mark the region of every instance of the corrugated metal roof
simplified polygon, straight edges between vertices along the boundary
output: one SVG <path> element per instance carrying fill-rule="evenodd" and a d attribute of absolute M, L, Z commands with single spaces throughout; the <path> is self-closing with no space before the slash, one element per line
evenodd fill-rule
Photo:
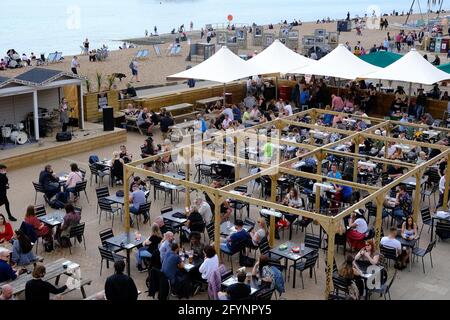
<path fill-rule="evenodd" d="M 64 73 L 63 71 L 49 69 L 41 68 L 34 68 L 30 70 L 21 74 L 14 79 L 17 79 L 23 81 L 30 82 L 36 84 L 41 84 L 58 75 Z"/>

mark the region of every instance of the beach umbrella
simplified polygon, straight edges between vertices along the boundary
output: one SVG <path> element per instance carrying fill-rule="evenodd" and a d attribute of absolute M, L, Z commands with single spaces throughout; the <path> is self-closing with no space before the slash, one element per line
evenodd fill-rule
<path fill-rule="evenodd" d="M 322 76 L 326 76 L 345 79 L 349 79 L 353 80 L 358 78 L 362 75 L 378 71 L 380 68 L 364 61 L 356 56 L 346 48 L 343 44 L 339 44 L 335 49 L 319 60 L 317 62 L 305 67 L 297 68 L 289 71 L 289 73 L 308 74 Z"/>
<path fill-rule="evenodd" d="M 414 49 L 411 49 L 410 51 L 397 61 L 378 71 L 366 74 L 365 76 L 361 76 L 361 78 L 386 80 L 393 81 L 400 81 L 409 83 L 409 98 L 408 105 L 410 101 L 412 83 L 431 85 L 441 81 L 450 79 L 450 74 L 447 73 L 437 68 L 428 61 Z"/>
<path fill-rule="evenodd" d="M 367 54 L 359 56 L 360 59 L 371 64 L 381 68 L 384 68 L 395 62 L 401 58 L 402 56 L 401 54 L 385 51 L 378 51 L 376 52 Z"/>

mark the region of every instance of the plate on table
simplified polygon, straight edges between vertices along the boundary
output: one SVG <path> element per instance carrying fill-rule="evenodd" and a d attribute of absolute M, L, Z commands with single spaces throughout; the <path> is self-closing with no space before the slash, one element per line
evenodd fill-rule
<path fill-rule="evenodd" d="M 291 248 L 291 251 L 294 253 L 299 253 L 300 251 L 300 247 L 299 246 L 295 246 Z"/>

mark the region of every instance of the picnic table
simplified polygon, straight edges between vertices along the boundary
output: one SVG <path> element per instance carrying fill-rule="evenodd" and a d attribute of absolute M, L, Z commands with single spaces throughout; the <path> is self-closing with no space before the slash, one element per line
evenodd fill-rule
<path fill-rule="evenodd" d="M 287 242 L 283 244 L 287 246 L 287 248 L 283 250 L 279 246 L 275 247 L 268 252 L 272 254 L 283 257 L 285 260 L 285 268 L 287 271 L 288 260 L 290 260 L 294 262 L 293 274 L 293 288 L 295 288 L 296 280 L 296 266 L 297 262 L 309 254 L 314 252 L 314 250 L 308 247 L 305 247 L 304 250 L 300 250 L 298 253 L 294 253 L 292 250 L 293 247 L 299 247 L 301 246 L 290 241 Z"/>
<path fill-rule="evenodd" d="M 72 272 L 80 266 L 72 261 L 62 258 L 50 263 L 45 264 L 46 272 L 43 278 L 44 281 L 49 281 L 55 279 L 55 285 L 58 286 L 60 278 L 63 275 L 72 276 Z M 13 295 L 17 295 L 25 291 L 25 287 L 27 282 L 33 279 L 31 272 L 19 276 L 14 280 L 8 282 L 0 283 L 0 287 L 6 284 L 12 285 L 13 289 Z M 83 298 L 86 298 L 86 294 L 84 288 L 85 285 L 89 285 L 92 281 L 88 279 L 77 279 L 80 281 L 79 288 L 82 292 Z M 72 289 L 68 289 L 65 293 L 68 293 L 76 288 Z"/>
<path fill-rule="evenodd" d="M 223 101 L 223 96 L 216 96 L 214 97 L 202 99 L 196 101 L 196 105 L 202 105 L 206 108 L 207 106 L 211 104 L 216 103 L 219 101 Z"/>
<path fill-rule="evenodd" d="M 54 227 L 62 224 L 64 220 L 65 212 L 61 211 L 63 210 L 58 210 L 48 214 L 38 217 L 39 220 L 45 224 L 51 227 Z"/>
<path fill-rule="evenodd" d="M 130 267 L 130 252 L 135 248 L 141 246 L 145 239 L 141 237 L 136 239 L 136 235 L 132 232 L 128 232 L 130 233 L 123 233 L 119 235 L 113 237 L 106 240 L 105 241 L 108 245 L 119 247 L 126 250 L 127 268 L 127 273 L 129 277 L 131 272 Z"/>

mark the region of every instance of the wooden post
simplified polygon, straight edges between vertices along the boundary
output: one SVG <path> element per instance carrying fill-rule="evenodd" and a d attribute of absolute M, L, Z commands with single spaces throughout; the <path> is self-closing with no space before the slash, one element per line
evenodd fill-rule
<path fill-rule="evenodd" d="M 422 172 L 420 169 L 415 175 L 416 180 L 415 193 L 413 203 L 413 217 L 414 221 L 417 221 L 419 214 L 421 210 L 420 206 L 421 192 L 421 184 Z"/>
<path fill-rule="evenodd" d="M 376 199 L 376 203 L 377 209 L 375 221 L 375 245 L 378 250 L 379 248 L 379 243 L 381 238 L 382 224 L 383 202 L 384 204 L 385 193 L 381 193 Z"/>
<path fill-rule="evenodd" d="M 185 207 L 188 208 L 189 208 L 191 204 L 190 200 L 190 196 L 191 188 L 189 187 L 185 187 Z M 190 159 L 185 159 L 185 176 L 186 181 L 190 181 Z"/>
<path fill-rule="evenodd" d="M 123 181 L 124 185 L 123 184 L 124 192 L 124 208 L 123 206 L 124 214 L 124 224 L 126 233 L 130 233 L 130 215 L 129 206 L 130 208 L 129 201 L 130 194 L 129 189 L 129 179 L 132 174 L 132 170 L 131 172 L 125 164 L 124 169 L 124 177 Z"/>
<path fill-rule="evenodd" d="M 332 219 L 327 229 L 328 241 L 328 245 L 326 261 L 326 282 L 325 295 L 325 299 L 328 299 L 329 294 L 332 292 L 333 288 L 333 268 L 334 258 L 335 240 L 336 228 L 334 219 L 333 221 Z"/>
<path fill-rule="evenodd" d="M 358 170 L 358 162 L 359 160 L 356 156 L 354 159 L 353 177 L 353 182 L 357 182 Z M 355 155 L 358 155 L 359 153 L 359 149 L 360 137 L 358 136 L 354 138 L 355 148 Z"/>
<path fill-rule="evenodd" d="M 238 136 L 234 136 L 234 155 L 236 158 L 237 160 L 239 157 L 239 153 Z M 235 181 L 238 181 L 240 176 L 240 172 L 239 174 L 240 169 L 240 165 L 239 161 L 235 161 Z"/>
<path fill-rule="evenodd" d="M 388 141 L 384 140 L 384 147 L 385 149 L 384 154 L 384 158 L 387 159 L 388 157 Z M 390 135 L 391 128 L 390 123 L 386 126 L 386 137 L 389 137 Z M 383 172 L 386 172 L 387 170 L 387 164 L 383 164 Z M 381 128 L 381 132 L 383 131 Z"/>
<path fill-rule="evenodd" d="M 447 160 L 447 165 L 446 172 L 445 177 L 446 175 L 445 184 L 445 188 L 443 198 L 443 207 L 446 212 L 448 209 L 449 194 L 450 180 L 450 155 L 448 155 Z"/>
<path fill-rule="evenodd" d="M 270 176 L 271 182 L 271 202 L 276 202 L 277 188 L 277 182 L 279 175 L 278 174 Z M 270 247 L 273 247 L 275 238 L 275 227 L 276 229 L 275 220 L 275 216 L 271 215 L 270 218 L 270 224 L 269 229 L 270 233 L 269 242 Z"/>
<path fill-rule="evenodd" d="M 221 221 L 220 210 L 220 206 L 222 201 L 222 197 L 216 194 L 214 194 L 214 203 L 215 207 L 214 214 L 214 246 L 217 254 L 220 260 L 220 233 L 221 235 L 220 229 Z"/>

